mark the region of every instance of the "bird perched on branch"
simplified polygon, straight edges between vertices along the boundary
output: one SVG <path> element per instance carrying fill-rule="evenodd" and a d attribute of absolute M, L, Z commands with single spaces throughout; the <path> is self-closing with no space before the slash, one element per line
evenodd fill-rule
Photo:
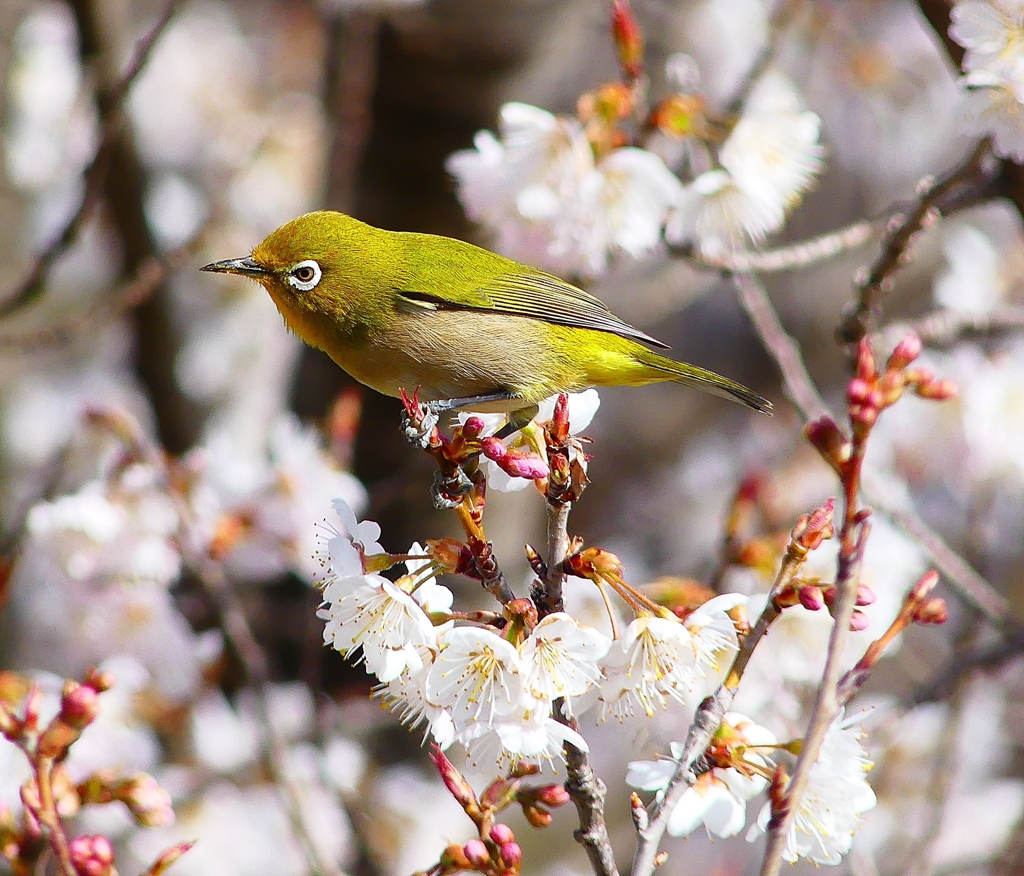
<path fill-rule="evenodd" d="M 419 388 L 419 398 L 439 411 L 457 408 L 480 412 L 508 412 L 506 435 L 529 423 L 537 413 L 537 403 L 557 393 L 597 386 L 638 386 L 667 380 L 685 384 L 770 414 L 771 403 L 740 384 L 699 367 L 670 359 L 647 348 L 667 346 L 618 318 L 597 298 L 558 278 L 463 241 L 435 235 L 381 230 L 338 212 L 322 211 L 302 215 L 275 230 L 247 256 L 211 263 L 201 270 L 244 275 L 265 286 L 289 328 L 307 343 L 322 350 L 356 380 L 390 397 Z"/>

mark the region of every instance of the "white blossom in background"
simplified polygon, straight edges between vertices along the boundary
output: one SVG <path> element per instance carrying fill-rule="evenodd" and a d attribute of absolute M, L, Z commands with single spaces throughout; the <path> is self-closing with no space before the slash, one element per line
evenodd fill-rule
<path fill-rule="evenodd" d="M 184 465 L 192 473 L 189 496 L 196 519 L 194 531 L 203 549 L 221 551 L 227 567 L 235 576 L 252 581 L 268 581 L 290 570 L 312 584 L 321 570 L 322 536 L 316 527 L 334 498 L 351 514 L 351 508 L 361 509 L 367 500 L 365 490 L 354 476 L 339 469 L 324 448 L 324 442 L 315 429 L 301 426 L 292 414 L 281 414 L 276 418 L 265 446 L 258 454 L 236 446 L 229 432 L 215 431 L 205 445 L 190 452 Z M 226 538 L 223 548 L 217 546 Z"/>
<path fill-rule="evenodd" d="M 940 306 L 967 313 L 981 314 L 989 311 L 1000 302 L 1005 290 L 1006 282 L 1002 275 L 999 251 L 989 236 L 974 226 L 967 223 L 956 223 L 943 233 L 943 252 L 947 263 L 946 267 L 936 278 L 934 285 L 934 299 Z"/>
<path fill-rule="evenodd" d="M 180 575 L 181 560 L 175 541 L 180 529 L 177 510 L 161 481 L 161 474 L 148 465 L 135 463 L 108 480 L 91 481 L 77 492 L 34 505 L 27 517 L 27 535 L 11 578 L 11 601 L 5 614 L 3 638 L 6 656 L 12 666 L 45 669 L 70 677 L 80 677 L 89 667 L 118 654 L 130 655 L 149 672 L 157 689 L 175 701 L 186 697 L 200 684 L 200 641 L 175 605 L 169 589 Z"/>
<path fill-rule="evenodd" d="M 772 762 L 758 753 L 743 751 L 741 758 L 749 768 L 742 771 L 734 767 L 715 767 L 699 776 L 696 782 L 686 790 L 668 815 L 667 830 L 671 836 L 687 836 L 703 822 L 709 832 L 723 838 L 737 834 L 746 824 L 746 803 L 765 789 L 769 783 L 765 775 L 771 771 Z M 656 791 L 660 801 L 684 751 L 682 743 L 671 742 L 672 758 L 653 761 L 634 761 L 629 765 L 625 783 L 640 790 Z M 774 734 L 739 713 L 730 712 L 724 716 L 723 723 L 748 746 L 770 746 L 777 742 Z"/>
<path fill-rule="evenodd" d="M 620 251 L 636 258 L 658 245 L 667 214 L 683 189 L 680 182 L 654 153 L 631 147 L 615 149 L 596 163 L 582 125 L 575 118 L 555 115 L 524 103 L 507 103 L 499 112 L 499 138 L 485 130 L 476 135 L 473 149 L 456 152 L 447 159 L 447 169 L 456 179 L 458 196 L 470 218 L 485 225 L 495 236 L 494 247 L 504 255 L 563 274 L 600 275 L 607 269 L 609 258 Z"/>
<path fill-rule="evenodd" d="M 808 783 L 799 801 L 782 857 L 792 863 L 803 857 L 816 864 L 837 865 L 852 847 L 853 835 L 860 823 L 862 814 L 875 806 L 876 796 L 865 778 L 872 765 L 860 740 L 863 734 L 860 727 L 840 714 L 828 729 L 817 760 L 811 768 Z M 771 805 L 766 804 L 747 837 L 751 842 L 765 832 L 771 816 Z"/>
<path fill-rule="evenodd" d="M 596 389 L 590 388 L 581 393 L 568 393 L 570 435 L 578 436 L 589 426 L 600 406 L 600 397 Z M 505 472 L 492 460 L 482 457 L 479 463 L 487 478 L 488 487 L 503 492 L 517 492 L 530 486 L 534 482 L 525 478 L 514 477 Z M 457 415 L 459 423 L 464 425 L 469 416 L 476 416 L 483 420 L 485 425 L 482 436 L 494 435 L 507 421 L 506 414 L 476 414 L 461 412 Z M 528 430 L 535 428 L 532 424 L 506 441 L 508 447 L 534 450 L 545 453 L 542 439 L 532 442 L 528 436 Z M 552 421 L 558 396 L 553 396 L 541 402 L 534 424 Z"/>
<path fill-rule="evenodd" d="M 666 239 L 675 244 L 694 243 L 704 254 L 715 254 L 759 243 L 769 234 L 781 228 L 789 211 L 797 204 L 822 169 L 824 150 L 819 141 L 820 120 L 816 114 L 805 109 L 801 98 L 794 85 L 780 73 L 769 73 L 758 82 L 744 105 L 742 115 L 719 152 L 719 168 L 704 172 L 686 187 L 665 229 Z"/>
<path fill-rule="evenodd" d="M 961 81 L 968 91 L 968 111 L 976 133 L 993 137 L 994 149 L 997 154 L 1019 162 L 1024 160 L 1024 7 L 1016 0 L 964 0 L 955 5 L 951 13 L 950 36 L 966 49 L 963 60 L 964 76 Z"/>
<path fill-rule="evenodd" d="M 1024 442 L 1020 439 L 1024 432 L 1024 343 L 1018 341 L 1005 346 L 990 358 L 978 357 L 978 370 L 969 381 L 962 382 L 960 400 L 964 433 L 970 452 L 969 462 L 981 477 L 999 477 L 1009 474 L 1019 482 L 1024 481 Z"/>

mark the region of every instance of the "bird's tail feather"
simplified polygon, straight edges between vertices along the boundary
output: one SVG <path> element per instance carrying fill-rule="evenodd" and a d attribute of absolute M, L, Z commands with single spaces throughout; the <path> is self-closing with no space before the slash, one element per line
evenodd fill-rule
<path fill-rule="evenodd" d="M 669 375 L 668 379 L 691 386 L 719 397 L 742 403 L 750 408 L 771 415 L 773 408 L 772 403 L 743 385 L 710 371 L 689 364 L 676 361 L 649 351 L 636 357 L 644 365 Z"/>

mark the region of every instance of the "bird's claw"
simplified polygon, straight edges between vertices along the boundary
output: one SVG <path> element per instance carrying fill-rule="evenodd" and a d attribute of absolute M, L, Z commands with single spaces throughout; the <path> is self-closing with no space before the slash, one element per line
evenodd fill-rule
<path fill-rule="evenodd" d="M 431 496 L 436 509 L 449 509 L 457 507 L 462 501 L 463 497 L 473 489 L 473 483 L 460 466 L 450 475 L 446 475 L 440 470 L 435 471 L 431 491 Z"/>
<path fill-rule="evenodd" d="M 408 443 L 415 447 L 426 450 L 430 447 L 433 433 L 439 421 L 439 414 L 432 404 L 419 404 L 415 412 L 415 416 L 411 415 L 408 408 L 403 408 L 401 423 L 401 430 Z"/>

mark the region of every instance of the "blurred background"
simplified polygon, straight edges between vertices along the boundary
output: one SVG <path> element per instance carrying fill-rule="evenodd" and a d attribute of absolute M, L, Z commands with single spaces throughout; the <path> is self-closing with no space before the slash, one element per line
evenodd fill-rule
<path fill-rule="evenodd" d="M 201 264 L 246 254 L 275 227 L 308 210 L 332 207 L 388 229 L 436 232 L 487 245 L 489 237 L 466 218 L 444 163 L 513 100 L 572 115 L 580 95 L 620 76 L 604 0 L 380 0 L 191 0 L 175 3 L 122 102 L 118 84 L 168 7 L 154 0 L 5 0 L 0 7 L 0 302 L 0 471 L 0 512 L 5 558 L 0 597 L 0 696 L 17 703 L 27 678 L 79 677 L 90 665 L 105 664 L 119 680 L 71 771 L 148 770 L 173 794 L 176 825 L 138 829 L 120 809 L 85 807 L 79 830 L 116 837 L 121 872 L 138 872 L 170 841 L 200 839 L 176 873 L 289 875 L 310 872 L 265 754 L 268 734 L 284 746 L 288 781 L 322 860 L 359 876 L 399 876 L 430 866 L 447 842 L 468 839 L 472 827 L 430 769 L 419 737 L 369 699 L 369 676 L 322 647 L 313 555 L 336 496 L 381 525 L 384 548 L 402 553 L 413 540 L 459 534 L 453 516 L 430 505 L 431 462 L 400 437 L 398 402 L 360 387 L 325 357 L 288 334 L 269 296 L 252 282 L 199 273 Z M 672 345 L 675 355 L 737 379 L 776 401 L 771 420 L 674 385 L 604 391 L 592 425 L 591 486 L 573 512 L 569 530 L 618 554 L 636 585 L 672 576 L 754 595 L 767 591 L 773 569 L 743 559 L 725 535 L 738 490 L 750 501 L 742 538 L 778 556 L 778 534 L 837 490 L 833 475 L 801 437 L 801 422 L 729 281 L 661 247 L 636 260 L 622 253 L 586 286 L 627 321 Z M 975 148 L 947 38 L 947 4 L 890 0 L 789 1 L 783 24 L 762 0 L 636 0 L 653 100 L 670 93 L 664 62 L 680 51 L 695 59 L 708 105 L 725 108 L 766 48 L 820 119 L 825 169 L 772 247 L 871 219 L 917 196 L 923 176 L 946 174 Z M 915 240 L 912 259 L 885 295 L 883 325 L 948 310 L 976 315 L 977 328 L 929 343 L 925 364 L 961 385 L 960 398 L 942 406 L 908 398 L 883 415 L 871 448 L 872 491 L 926 523 L 990 582 L 1006 618 L 1020 617 L 1024 550 L 1024 342 L 1019 336 L 1024 258 L 1018 178 L 1009 162 Z M 872 783 L 879 797 L 841 871 L 859 873 L 1018 873 L 1024 871 L 1024 692 L 1019 633 L 1000 633 L 947 589 L 952 619 L 943 629 L 912 630 L 869 683 Z M 831 409 L 842 412 L 849 359 L 835 332 L 857 276 L 878 254 L 878 236 L 827 261 L 765 278 L 772 301 Z M 783 737 L 803 727 L 827 630 L 809 612 L 759 652 L 739 701 Z M 653 756 L 686 733 L 686 714 L 587 729 L 622 868 L 633 854 L 625 764 Z M 864 569 L 879 596 L 861 650 L 930 562 L 927 550 L 879 515 Z M 543 502 L 533 489 L 489 495 L 487 531 L 513 588 L 525 593 L 531 575 L 521 546 L 543 543 Z M 757 872 L 760 846 L 698 835 L 668 843 L 670 874 Z M 588 873 L 568 806 L 545 832 L 514 822 L 532 874 Z M 0 802 L 16 811 L 23 766 L 0 741 Z M 255 637 L 245 648 L 222 631 L 239 610 Z M 463 606 L 488 606 L 476 583 L 451 581 Z M 589 611 L 586 596 L 569 594 L 574 611 Z M 835 573 L 826 547 L 820 575 Z"/>

